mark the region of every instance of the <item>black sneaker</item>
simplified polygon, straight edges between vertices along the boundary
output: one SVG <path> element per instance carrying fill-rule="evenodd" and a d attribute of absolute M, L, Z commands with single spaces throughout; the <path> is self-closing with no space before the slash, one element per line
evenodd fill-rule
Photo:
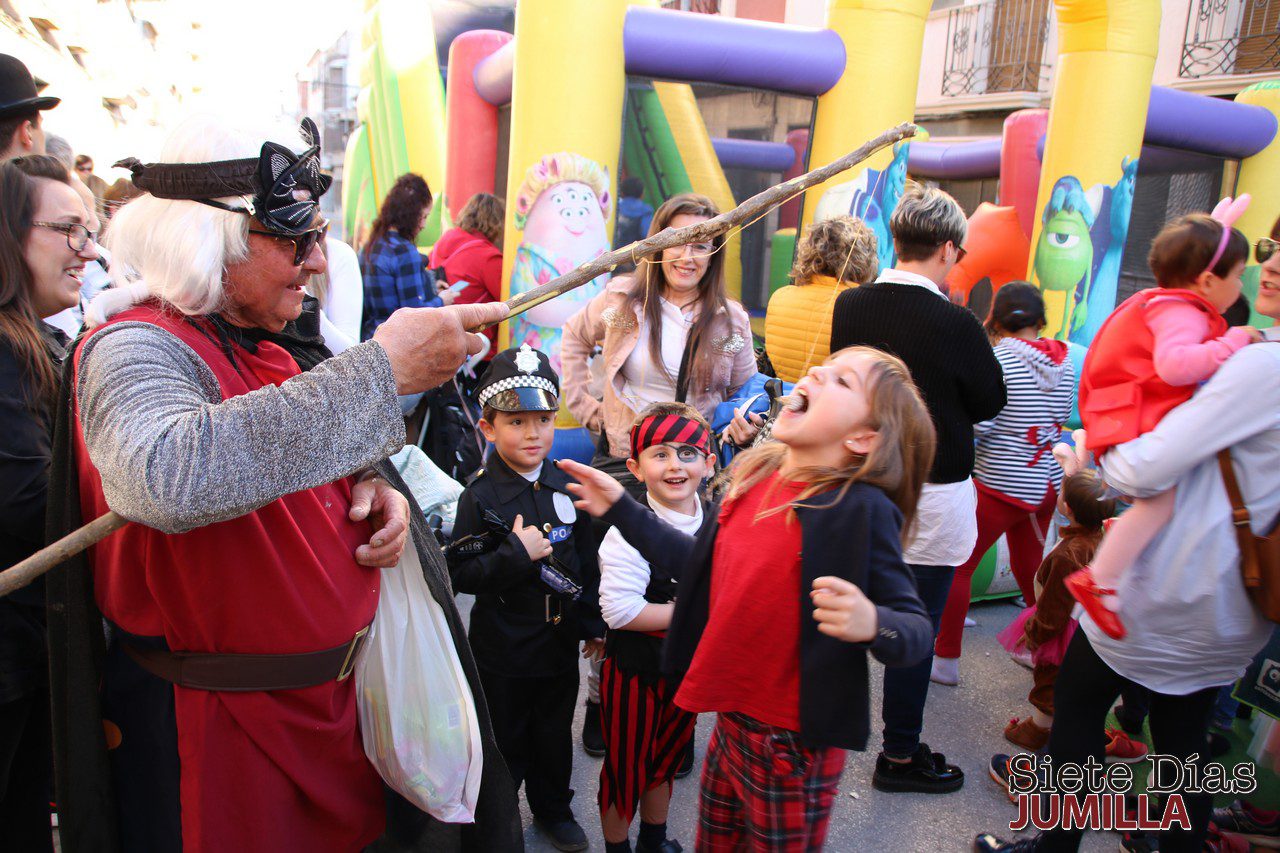
<path fill-rule="evenodd" d="M 948 793 L 963 787 L 964 772 L 956 766 L 946 763 L 945 756 L 930 750 L 927 744 L 921 743 L 909 762 L 901 763 L 890 761 L 882 751 L 877 758 L 872 784 L 878 790 L 889 792 Z"/>
<path fill-rule="evenodd" d="M 545 822 L 535 817 L 534 824 L 548 839 L 555 848 L 561 851 L 582 851 L 588 849 L 589 843 L 585 832 L 575 819 L 571 818 L 567 820 L 552 822 Z"/>
<path fill-rule="evenodd" d="M 683 779 L 689 776 L 693 772 L 695 760 L 694 742 L 692 737 L 681 759 L 680 765 L 675 774 L 675 779 Z"/>
<path fill-rule="evenodd" d="M 589 755 L 595 757 L 602 757 L 605 753 L 605 745 L 602 730 L 602 722 L 601 711 L 599 703 L 588 701 L 585 704 L 584 724 L 582 730 L 582 743 L 584 751 Z"/>
<path fill-rule="evenodd" d="M 650 847 L 642 844 L 637 841 L 635 848 L 635 853 L 683 853 L 683 847 L 678 841 L 667 838 L 658 847 Z"/>
<path fill-rule="evenodd" d="M 1140 737 L 1143 733 L 1145 717 L 1139 717 L 1135 719 L 1134 716 L 1128 713 L 1123 703 L 1115 705 L 1114 712 L 1121 729 L 1127 734 L 1133 737 Z"/>
<path fill-rule="evenodd" d="M 1038 837 L 1029 838 L 1012 841 L 1006 841 L 990 833 L 982 833 L 975 837 L 973 844 L 973 850 L 977 853 L 1031 853 L 1038 849 Z"/>

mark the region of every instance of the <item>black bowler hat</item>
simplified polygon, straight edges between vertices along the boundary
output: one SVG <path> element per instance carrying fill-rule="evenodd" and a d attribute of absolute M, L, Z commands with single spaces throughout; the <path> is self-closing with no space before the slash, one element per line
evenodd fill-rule
<path fill-rule="evenodd" d="M 60 98 L 39 95 L 34 78 L 24 63 L 10 55 L 0 54 L 0 118 L 5 118 L 17 113 L 33 110 L 48 110 L 60 104 Z"/>

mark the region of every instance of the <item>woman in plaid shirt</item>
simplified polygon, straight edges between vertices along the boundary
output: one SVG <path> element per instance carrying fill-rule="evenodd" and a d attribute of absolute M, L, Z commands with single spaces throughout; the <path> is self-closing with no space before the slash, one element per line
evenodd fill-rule
<path fill-rule="evenodd" d="M 388 193 L 372 226 L 369 241 L 360 254 L 360 266 L 364 284 L 364 298 L 361 340 L 369 340 L 379 325 L 397 309 L 405 307 L 438 307 L 453 303 L 454 293 L 437 293 L 435 278 L 426 268 L 425 259 L 415 246 L 416 238 L 424 226 L 432 208 L 433 197 L 426 182 L 419 174 L 407 173 L 399 178 Z"/>

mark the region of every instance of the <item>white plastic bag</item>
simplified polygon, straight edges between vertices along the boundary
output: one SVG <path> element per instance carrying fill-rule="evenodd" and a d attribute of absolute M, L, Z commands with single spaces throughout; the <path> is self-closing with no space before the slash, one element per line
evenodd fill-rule
<path fill-rule="evenodd" d="M 382 570 L 378 608 L 355 668 L 359 720 L 365 753 L 387 785 L 434 818 L 449 823 L 473 823 L 482 770 L 482 748 L 474 700 L 443 611 L 432 596 L 424 578 L 416 548 L 410 543 L 397 567 Z"/>

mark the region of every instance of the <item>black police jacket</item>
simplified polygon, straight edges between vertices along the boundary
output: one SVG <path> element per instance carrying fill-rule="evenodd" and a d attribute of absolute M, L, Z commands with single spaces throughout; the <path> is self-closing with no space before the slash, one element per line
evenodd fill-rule
<path fill-rule="evenodd" d="M 599 572 L 596 541 L 589 516 L 574 509 L 566 475 L 547 460 L 533 483 L 515 471 L 494 451 L 487 464 L 470 482 L 460 498 L 453 533 L 454 539 L 487 530 L 482 513 L 491 509 L 511 526 L 519 514 L 525 525 L 537 525 L 551 541 L 554 555 L 584 590 L 576 603 L 549 597 L 539 580 L 539 570 L 513 531 L 496 549 L 477 555 L 450 555 L 450 573 L 456 591 L 474 594 L 477 599 L 471 613 L 469 639 L 478 664 L 489 671 L 512 677 L 558 675 L 577 667 L 579 641 L 604 637 L 605 629 L 598 605 Z"/>

